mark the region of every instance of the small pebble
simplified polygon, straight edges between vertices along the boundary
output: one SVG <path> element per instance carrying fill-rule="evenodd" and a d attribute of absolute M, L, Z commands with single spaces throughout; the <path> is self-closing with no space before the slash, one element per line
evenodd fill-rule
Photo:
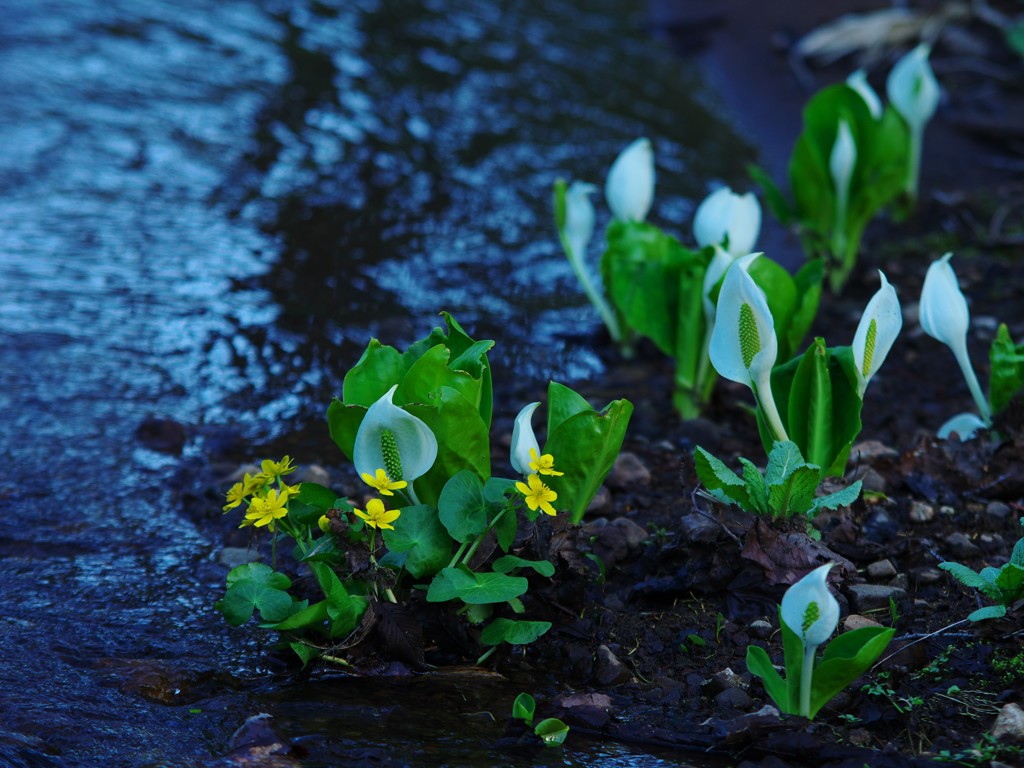
<path fill-rule="evenodd" d="M 586 513 L 589 516 L 605 516 L 611 513 L 613 508 L 613 501 L 611 493 L 603 484 L 598 490 L 588 506 Z"/>
<path fill-rule="evenodd" d="M 651 481 L 651 472 L 638 456 L 630 452 L 621 452 L 617 458 L 607 478 L 607 483 L 610 487 L 618 489 L 629 489 L 638 486 L 649 486 Z"/>
<path fill-rule="evenodd" d="M 844 621 L 843 625 L 845 631 L 851 631 L 867 627 L 878 627 L 882 626 L 879 622 L 859 614 L 850 614 Z"/>
<path fill-rule="evenodd" d="M 908 515 L 911 522 L 920 524 L 932 521 L 936 515 L 934 507 L 923 502 L 915 501 L 912 504 Z"/>
<path fill-rule="evenodd" d="M 995 520 L 1000 521 L 1007 519 L 1010 515 L 1012 510 L 1008 505 L 1000 501 L 993 501 L 988 504 L 985 509 L 985 512 L 987 516 Z"/>
<path fill-rule="evenodd" d="M 749 624 L 748 629 L 749 633 L 754 637 L 761 639 L 765 639 L 771 635 L 774 630 L 771 624 L 767 621 L 763 619 L 757 619 Z"/>
<path fill-rule="evenodd" d="M 946 537 L 945 541 L 952 555 L 957 558 L 968 558 L 978 554 L 980 550 L 970 539 L 964 532 L 957 531 Z"/>
<path fill-rule="evenodd" d="M 997 739 L 1011 741 L 1024 741 L 1024 711 L 1017 703 L 1008 703 L 1002 707 L 991 730 L 992 736 Z"/>
<path fill-rule="evenodd" d="M 939 569 L 931 567 L 922 567 L 911 570 L 910 574 L 912 578 L 918 585 L 925 586 L 937 583 L 943 578 L 943 573 Z"/>
<path fill-rule="evenodd" d="M 884 559 L 870 564 L 866 569 L 868 577 L 876 581 L 890 579 L 896 575 L 897 571 L 894 565 L 888 559 Z"/>
<path fill-rule="evenodd" d="M 873 610 L 888 609 L 890 599 L 898 601 L 906 595 L 906 591 L 900 588 L 886 585 L 860 584 L 848 587 L 846 591 L 849 595 L 852 609 L 859 613 L 866 613 Z"/>
<path fill-rule="evenodd" d="M 739 688 L 730 687 L 715 696 L 714 701 L 719 708 L 723 709 L 746 710 L 752 704 L 752 700 L 749 694 Z"/>

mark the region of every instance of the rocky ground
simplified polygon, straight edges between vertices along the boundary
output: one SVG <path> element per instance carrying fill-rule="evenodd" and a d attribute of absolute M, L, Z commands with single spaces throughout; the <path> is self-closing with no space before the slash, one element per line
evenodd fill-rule
<path fill-rule="evenodd" d="M 749 765 L 910 765 L 939 758 L 963 765 L 1024 765 L 1024 612 L 1019 607 L 1003 619 L 972 624 L 964 618 L 984 602 L 936 566 L 947 559 L 978 569 L 1005 562 L 1024 529 L 1024 405 L 1019 401 L 998 419 L 993 432 L 966 443 L 937 441 L 933 431 L 949 417 L 973 406 L 950 351 L 919 331 L 915 302 L 928 264 L 949 249 L 972 310 L 970 349 L 983 383 L 987 372 L 987 349 L 999 321 L 1008 323 L 1014 339 L 1024 338 L 1024 305 L 1022 137 L 1010 123 L 981 116 L 1018 113 L 1021 61 L 995 45 L 991 22 L 969 16 L 950 22 L 935 46 L 934 63 L 948 95 L 926 150 L 924 195 L 915 217 L 902 224 L 878 222 L 868 230 L 861 261 L 845 294 L 825 301 L 812 332 L 836 344 L 849 344 L 863 305 L 877 287 L 876 269 L 882 268 L 899 292 L 905 315 L 904 331 L 866 396 L 863 431 L 842 484 L 860 477 L 868 494 L 853 506 L 814 519 L 820 542 L 808 537 L 802 524 L 789 527 L 712 503 L 698 493 L 691 454 L 699 444 L 737 468 L 737 455 L 765 463 L 744 388 L 723 382 L 705 418 L 684 423 L 668 415 L 671 365 L 648 348 L 629 363 L 618 359 L 600 337 L 593 344 L 607 353 L 608 373 L 601 381 L 573 383 L 595 403 L 626 395 L 637 407 L 621 458 L 581 527 L 545 518 L 520 542 L 524 551 L 551 559 L 558 568 L 552 581 L 537 578 L 525 600 L 530 618 L 552 620 L 554 629 L 522 653 L 499 653 L 488 663 L 537 692 L 542 714 L 560 716 L 574 729 L 617 740 L 721 753 Z M 814 721 L 778 716 L 763 688 L 745 669 L 746 646 L 757 643 L 781 661 L 776 607 L 786 586 L 812 567 L 835 561 L 833 588 L 842 605 L 841 629 L 878 623 L 898 630 L 890 648 L 870 672 L 831 702 Z M 425 629 L 423 652 L 430 665 L 466 664 L 480 654 L 472 634 L 438 607 L 412 602 Z M 246 457 L 227 452 L 214 464 L 207 486 L 186 492 L 182 503 L 207 525 L 222 529 L 226 547 L 248 543 L 218 515 L 223 483 Z M 322 425 L 312 425 L 282 445 L 266 446 L 267 456 L 291 451 L 305 465 L 327 467 L 316 479 L 348 476 Z M 709 36 L 722 24 L 696 25 L 677 15 L 660 27 L 669 36 L 697 30 L 712 49 L 709 59 L 738 67 Z M 543 397 L 543 385 L 509 385 L 497 371 L 494 383 L 503 401 L 524 402 Z M 352 662 L 371 673 L 381 659 L 356 646 Z M 975 173 L 948 171 L 963 167 L 965 146 L 976 153 Z M 785 40 L 763 54 L 778 66 Z M 740 23 L 726 2 L 722 23 Z M 494 464 L 503 467 L 507 458 L 499 445 Z M 811 60 L 810 76 L 828 81 Z M 511 423 L 498 423 L 498 432 L 511 433 Z M 776 232 L 784 248 L 795 244 Z"/>

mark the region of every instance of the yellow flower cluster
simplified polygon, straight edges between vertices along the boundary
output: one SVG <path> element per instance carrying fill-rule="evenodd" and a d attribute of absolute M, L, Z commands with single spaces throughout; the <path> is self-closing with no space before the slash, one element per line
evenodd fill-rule
<path fill-rule="evenodd" d="M 372 529 L 395 530 L 392 524 L 401 514 L 400 510 L 387 510 L 384 501 L 380 499 L 372 499 L 367 503 L 365 511 L 357 509 L 353 510 L 354 514 L 363 521 Z M 389 478 L 384 468 L 378 468 L 374 475 L 365 472 L 360 476 L 368 485 L 376 489 L 381 495 L 394 496 L 393 490 L 405 489 L 409 485 L 405 480 L 394 481 Z"/>
<path fill-rule="evenodd" d="M 279 462 L 264 460 L 261 465 L 261 472 L 255 475 L 245 474 L 242 481 L 233 485 L 226 495 L 227 504 L 222 508 L 225 513 L 240 506 L 245 502 L 248 506 L 241 527 L 252 525 L 256 527 L 269 526 L 269 530 L 274 531 L 275 521 L 286 516 L 288 502 L 299 494 L 300 484 L 289 486 L 283 482 L 282 477 L 295 471 L 296 467 L 287 455 Z M 277 488 L 269 487 L 276 482 Z"/>
<path fill-rule="evenodd" d="M 527 506 L 531 511 L 535 511 L 539 508 L 545 513 L 551 516 L 556 515 L 556 511 L 550 502 L 557 501 L 557 493 L 550 488 L 541 480 L 540 475 L 561 476 L 565 473 L 554 470 L 554 457 L 550 454 L 538 455 L 536 450 L 531 447 L 530 452 L 531 459 L 529 466 L 533 473 L 526 477 L 527 483 L 517 482 L 516 487 L 523 495 Z"/>

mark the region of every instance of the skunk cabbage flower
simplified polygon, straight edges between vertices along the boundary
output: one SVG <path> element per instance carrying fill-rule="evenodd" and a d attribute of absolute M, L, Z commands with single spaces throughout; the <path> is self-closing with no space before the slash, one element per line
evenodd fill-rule
<path fill-rule="evenodd" d="M 624 221 L 640 222 L 644 221 L 653 201 L 655 177 L 653 152 L 649 139 L 641 138 L 634 141 L 620 153 L 608 172 L 605 189 L 606 200 L 615 218 Z"/>
<path fill-rule="evenodd" d="M 815 655 L 818 647 L 829 639 L 837 626 L 840 612 L 838 602 L 828 589 L 826 576 L 835 563 L 829 563 L 810 572 L 790 587 L 783 596 L 780 614 L 782 620 L 791 631 L 799 637 L 803 645 L 804 654 L 801 678 L 800 705 L 800 715 L 810 717 L 811 688 Z"/>
<path fill-rule="evenodd" d="M 781 604 L 781 617 L 788 627 L 799 636 L 804 644 L 816 648 L 828 640 L 838 625 L 840 609 L 837 601 L 828 589 L 826 576 L 835 563 L 829 563 L 813 570 L 791 586 L 784 594 Z"/>
<path fill-rule="evenodd" d="M 740 196 L 734 193 L 727 187 L 722 187 L 711 194 L 697 207 L 693 226 L 695 239 L 701 248 L 711 245 L 724 245 L 727 238 L 727 251 L 734 257 L 746 255 L 751 252 L 758 237 L 761 224 L 761 209 L 756 197 L 751 192 Z"/>
<path fill-rule="evenodd" d="M 866 74 L 863 69 L 859 69 L 849 75 L 846 81 L 847 85 L 857 92 L 865 103 L 874 119 L 876 120 L 880 119 L 883 113 L 883 109 L 881 101 L 876 92 L 867 81 Z"/>
<path fill-rule="evenodd" d="M 437 456 L 438 448 L 437 440 L 430 429 L 423 421 L 393 404 L 393 397 L 398 385 L 395 385 L 368 409 L 356 434 L 352 459 L 358 474 L 376 477 L 378 469 L 384 469 L 387 477 L 393 482 L 404 481 L 409 483 L 407 491 L 413 503 L 418 503 L 411 484 L 431 468 Z"/>
<path fill-rule="evenodd" d="M 588 183 L 575 181 L 569 186 L 566 196 L 566 211 L 565 226 L 563 234 L 569 247 L 571 259 L 583 260 L 595 226 L 595 210 L 589 196 L 596 191 L 596 187 Z"/>
<path fill-rule="evenodd" d="M 949 263 L 953 253 L 947 253 L 940 259 L 933 262 L 926 273 L 919 306 L 919 322 L 925 333 L 948 346 L 952 351 L 959 365 L 981 415 L 981 421 L 986 426 L 991 425 L 991 407 L 982 392 L 967 351 L 967 335 L 969 324 L 969 312 L 966 300 L 959 287 L 955 273 Z M 963 433 L 957 430 L 962 439 L 967 439 Z"/>
<path fill-rule="evenodd" d="M 858 394 L 862 399 L 868 383 L 883 363 L 902 327 L 902 315 L 898 298 L 894 289 L 888 282 L 884 274 L 879 270 L 881 286 L 868 303 L 858 325 L 852 344 L 854 358 L 857 368 Z"/>
<path fill-rule="evenodd" d="M 722 377 L 746 385 L 752 389 L 777 440 L 788 439 L 771 392 L 770 375 L 777 358 L 778 345 L 773 318 L 764 294 L 747 272 L 750 265 L 761 253 L 753 253 L 738 259 L 728 268 L 718 298 L 714 328 L 710 337 L 709 352 L 711 363 Z"/>
<path fill-rule="evenodd" d="M 531 451 L 539 455 L 540 448 L 532 427 L 532 415 L 540 403 L 534 402 L 524 407 L 515 418 L 512 437 L 510 461 L 513 468 L 517 473 L 525 476 L 531 474 L 530 463 L 532 459 Z"/>
<path fill-rule="evenodd" d="M 846 238 L 846 225 L 851 183 L 857 160 L 857 147 L 848 123 L 844 120 L 839 120 L 837 134 L 830 155 L 829 166 L 835 192 L 834 250 L 838 254 L 845 252 Z"/>
<path fill-rule="evenodd" d="M 924 128 L 936 110 L 940 96 L 939 87 L 928 61 L 930 46 L 921 43 L 897 62 L 887 80 L 887 92 L 890 103 L 909 125 L 911 135 L 909 167 L 905 190 L 916 197 Z"/>
<path fill-rule="evenodd" d="M 966 412 L 957 415 L 945 422 L 936 433 L 939 439 L 949 439 L 953 433 L 957 434 L 962 442 L 972 439 L 979 429 L 987 429 L 991 425 L 976 414 L 970 412 Z"/>

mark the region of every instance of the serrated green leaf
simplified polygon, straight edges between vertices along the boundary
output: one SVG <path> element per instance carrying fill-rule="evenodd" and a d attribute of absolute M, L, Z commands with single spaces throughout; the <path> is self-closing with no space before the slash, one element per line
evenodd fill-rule
<path fill-rule="evenodd" d="M 825 496 L 814 499 L 810 509 L 810 516 L 814 515 L 822 509 L 834 510 L 844 506 L 852 505 L 860 496 L 862 485 L 862 480 L 857 480 L 848 487 Z"/>
<path fill-rule="evenodd" d="M 938 564 L 939 568 L 948 572 L 964 585 L 971 588 L 977 589 L 988 596 L 998 600 L 999 595 L 998 590 L 995 585 L 984 578 L 978 573 L 968 567 L 958 563 L 948 561 Z"/>
<path fill-rule="evenodd" d="M 748 459 L 742 457 L 738 459 L 743 469 L 743 478 L 750 505 L 745 508 L 749 511 L 764 515 L 770 514 L 767 485 L 759 469 Z"/>
<path fill-rule="evenodd" d="M 769 487 L 780 484 L 786 481 L 791 473 L 800 467 L 806 464 L 798 446 L 793 441 L 776 441 L 770 452 L 765 475 L 765 481 Z"/>
<path fill-rule="evenodd" d="M 552 623 L 544 621 L 526 621 L 497 618 L 481 632 L 480 642 L 485 645 L 495 645 L 505 642 L 514 645 L 522 645 L 531 643 L 551 629 Z"/>
<path fill-rule="evenodd" d="M 972 622 L 976 622 L 991 619 L 1000 618 L 1006 615 L 1008 609 L 1003 605 L 993 605 L 981 608 L 974 611 L 967 616 L 967 619 Z"/>
<path fill-rule="evenodd" d="M 993 413 L 997 413 L 1003 410 L 1018 392 L 1024 388 L 1024 345 L 1015 345 L 1005 324 L 1000 324 L 989 351 L 990 365 L 989 398 Z"/>
<path fill-rule="evenodd" d="M 1001 592 L 1001 602 L 1007 606 L 1024 596 L 1024 568 L 1011 563 L 1007 563 L 1001 567 L 995 583 Z"/>
<path fill-rule="evenodd" d="M 730 469 L 719 459 L 698 445 L 694 453 L 695 470 L 699 480 L 710 491 L 719 491 L 735 503 L 745 509 L 750 509 L 750 497 L 747 483 Z M 760 473 L 757 480 L 760 481 Z"/>
<path fill-rule="evenodd" d="M 818 468 L 811 465 L 804 464 L 794 468 L 784 482 L 778 485 L 769 486 L 769 505 L 773 516 L 787 518 L 796 514 L 804 515 L 810 510 L 819 479 Z"/>

